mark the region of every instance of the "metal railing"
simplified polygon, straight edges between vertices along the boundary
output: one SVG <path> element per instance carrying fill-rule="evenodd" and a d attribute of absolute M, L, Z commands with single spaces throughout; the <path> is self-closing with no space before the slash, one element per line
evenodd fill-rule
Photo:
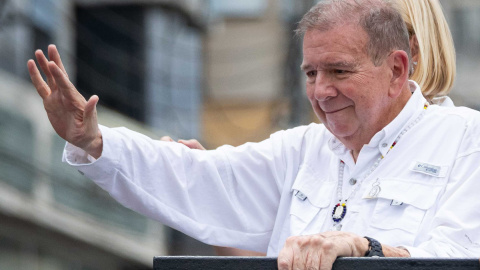
<path fill-rule="evenodd" d="M 396 258 L 338 258 L 333 265 L 333 270 L 434 270 L 480 270 L 480 265 L 479 259 L 456 259 Z M 222 270 L 239 270 L 243 269 L 252 270 L 272 270 L 277 269 L 277 259 L 265 257 L 231 257 L 177 256 L 168 256 L 164 257 L 154 257 L 154 270 L 191 270 L 195 269 Z"/>

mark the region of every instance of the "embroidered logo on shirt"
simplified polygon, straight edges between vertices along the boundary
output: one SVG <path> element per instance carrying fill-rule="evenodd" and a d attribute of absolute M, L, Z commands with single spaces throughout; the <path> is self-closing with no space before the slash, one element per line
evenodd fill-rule
<path fill-rule="evenodd" d="M 403 202 L 395 200 L 392 200 L 390 204 L 392 206 L 399 206 L 403 205 Z"/>
<path fill-rule="evenodd" d="M 440 177 L 440 175 L 442 171 L 442 167 L 429 164 L 426 163 L 416 162 L 411 170 L 433 176 Z"/>
<path fill-rule="evenodd" d="M 303 201 L 307 199 L 307 196 L 303 193 L 301 191 L 297 190 L 295 194 L 296 197 Z"/>

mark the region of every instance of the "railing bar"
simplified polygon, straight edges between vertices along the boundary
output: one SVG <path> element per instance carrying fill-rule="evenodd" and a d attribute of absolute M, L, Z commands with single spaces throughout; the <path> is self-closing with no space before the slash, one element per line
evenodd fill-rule
<path fill-rule="evenodd" d="M 338 258 L 333 266 L 333 270 L 407 270 L 480 270 L 480 265 L 479 259 L 441 259 L 435 258 L 431 259 L 407 258 Z M 269 257 L 219 257 L 197 256 L 166 256 L 164 257 L 154 257 L 154 270 L 189 270 L 198 269 L 221 270 L 227 269 L 232 270 L 277 270 L 277 258 Z"/>

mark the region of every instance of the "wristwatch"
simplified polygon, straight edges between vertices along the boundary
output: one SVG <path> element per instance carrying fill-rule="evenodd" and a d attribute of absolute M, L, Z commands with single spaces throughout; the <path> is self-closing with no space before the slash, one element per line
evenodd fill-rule
<path fill-rule="evenodd" d="M 366 236 L 363 238 L 366 238 L 368 240 L 369 244 L 369 248 L 367 252 L 365 253 L 365 257 L 385 257 L 383 253 L 381 243 L 376 240 L 372 238 Z"/>

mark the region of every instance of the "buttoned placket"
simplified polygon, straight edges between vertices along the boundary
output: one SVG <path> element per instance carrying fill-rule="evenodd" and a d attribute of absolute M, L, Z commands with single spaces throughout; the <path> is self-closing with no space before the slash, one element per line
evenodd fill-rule
<path fill-rule="evenodd" d="M 332 201 L 332 206 L 336 204 L 340 200 L 344 200 L 348 198 L 347 213 L 342 223 L 347 223 L 351 215 L 348 214 L 348 208 L 352 209 L 352 205 L 360 202 L 361 195 L 368 184 L 367 182 L 371 181 L 371 177 L 363 179 L 365 174 L 371 167 L 378 160 L 379 156 L 386 156 L 396 138 L 399 132 L 408 120 L 412 118 L 411 111 L 418 105 L 414 102 L 406 105 L 406 113 L 401 113 L 395 120 L 373 136 L 369 143 L 362 148 L 357 159 L 357 163 L 354 161 L 350 151 L 337 139 L 333 137 L 329 142 L 329 146 L 333 153 L 341 160 L 345 163 L 343 174 L 342 189 L 341 199 L 338 193 Z M 349 183 L 351 178 L 357 179 L 356 184 L 352 185 Z M 362 185 L 354 192 L 351 197 L 352 192 L 356 187 L 356 185 Z"/>

